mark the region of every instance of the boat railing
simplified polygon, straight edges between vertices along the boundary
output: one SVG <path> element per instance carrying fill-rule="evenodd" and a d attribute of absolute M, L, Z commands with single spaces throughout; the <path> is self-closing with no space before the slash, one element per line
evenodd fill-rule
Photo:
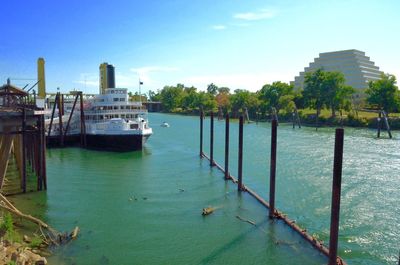
<path fill-rule="evenodd" d="M 138 114 L 142 113 L 145 114 L 147 113 L 147 109 L 115 109 L 111 110 L 87 110 L 86 109 L 85 114 L 123 114 L 127 113 L 130 114 L 135 113 L 133 114 Z"/>

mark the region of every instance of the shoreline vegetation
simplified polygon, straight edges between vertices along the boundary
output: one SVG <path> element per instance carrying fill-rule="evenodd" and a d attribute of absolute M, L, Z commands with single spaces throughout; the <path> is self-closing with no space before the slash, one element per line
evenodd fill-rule
<path fill-rule="evenodd" d="M 396 84 L 396 77 L 389 74 L 382 74 L 380 79 L 369 82 L 367 88 L 354 88 L 347 85 L 344 75 L 340 72 L 330 72 L 319 69 L 313 72 L 306 73 L 303 88 L 296 88 L 292 85 L 279 81 L 264 85 L 260 90 L 253 92 L 241 89 L 235 89 L 232 94 L 229 87 L 219 87 L 212 83 L 208 85 L 206 91 L 199 91 L 194 87 L 185 87 L 182 83 L 175 86 L 166 86 L 157 92 L 149 91 L 148 96 L 129 93 L 132 101 L 144 101 L 160 102 L 164 113 L 198 114 L 201 109 L 207 114 L 211 112 L 220 117 L 227 113 L 233 118 L 237 118 L 244 113 L 246 119 L 254 121 L 267 121 L 274 117 L 283 122 L 292 122 L 298 115 L 302 124 L 309 126 L 341 126 L 377 128 L 380 122 L 383 130 L 382 119 L 388 117 L 391 129 L 400 129 L 400 92 Z"/>
<path fill-rule="evenodd" d="M 52 256 L 52 250 L 57 247 L 70 241 L 77 238 L 79 231 L 78 226 L 70 233 L 60 233 L 38 218 L 24 213 L 17 209 L 11 201 L 7 199 L 4 195 L 0 194 L 0 263 L 10 265 L 38 265 L 47 264 L 46 257 Z"/>
<path fill-rule="evenodd" d="M 324 109 L 318 119 L 318 127 L 330 127 L 337 126 L 361 128 L 377 129 L 378 125 L 378 113 L 374 113 L 359 111 L 358 116 L 354 113 L 343 113 L 342 117 L 340 115 L 333 117 L 326 115 L 329 111 Z M 312 127 L 316 127 L 316 116 L 314 110 L 306 109 L 298 110 L 301 126 Z M 400 113 L 391 113 L 388 118 L 391 130 L 400 130 Z M 200 110 L 183 110 L 179 108 L 168 112 L 164 111 L 161 113 L 193 116 L 200 116 Z M 278 116 L 278 121 L 282 123 L 293 124 L 293 117 L 292 113 L 280 113 Z M 274 118 L 270 115 L 263 117 L 256 117 L 249 115 L 250 122 L 269 122 Z M 235 119 L 239 118 L 240 113 L 234 114 L 230 113 L 230 118 Z M 214 117 L 218 119 L 218 112 L 214 111 Z M 210 116 L 210 111 L 208 112 L 204 112 L 205 116 Z M 224 115 L 221 119 L 225 119 Z M 382 130 L 386 129 L 382 126 Z"/>

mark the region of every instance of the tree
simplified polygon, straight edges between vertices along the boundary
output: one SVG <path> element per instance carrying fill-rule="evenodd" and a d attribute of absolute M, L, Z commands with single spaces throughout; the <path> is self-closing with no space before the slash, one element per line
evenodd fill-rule
<path fill-rule="evenodd" d="M 285 104 L 288 104 L 287 100 L 281 100 L 281 97 L 291 95 L 293 95 L 293 88 L 291 85 L 278 81 L 271 84 L 267 84 L 263 86 L 261 90 L 258 92 L 259 96 L 259 99 L 263 101 L 263 105 L 264 111 L 268 112 L 272 107 L 274 107 L 278 113 L 281 108 L 285 107 Z M 292 99 L 293 100 L 294 96 Z"/>
<path fill-rule="evenodd" d="M 239 114 L 239 113 L 244 111 L 245 108 L 247 108 L 250 116 L 255 116 L 257 111 L 259 107 L 259 101 L 257 95 L 246 90 L 238 89 L 236 91 L 235 89 L 235 94 L 231 96 L 230 100 L 232 105 L 232 109 L 234 113 Z"/>
<path fill-rule="evenodd" d="M 183 97 L 183 86 L 179 84 L 178 83 L 177 87 L 171 86 L 165 86 L 161 91 L 161 101 L 165 110 L 167 111 L 171 111 L 181 106 Z"/>
<path fill-rule="evenodd" d="M 217 94 L 218 88 L 214 83 L 212 83 L 208 85 L 207 88 L 207 92 L 215 96 Z"/>
<path fill-rule="evenodd" d="M 324 73 L 322 69 L 319 69 L 313 72 L 307 72 L 305 75 L 303 94 L 304 103 L 306 107 L 309 107 L 317 110 L 317 119 L 324 104 L 324 89 L 323 85 L 324 79 Z"/>
<path fill-rule="evenodd" d="M 323 72 L 324 76 L 323 77 L 323 82 L 322 86 L 323 94 L 325 94 L 325 105 L 331 108 L 332 117 L 334 117 L 336 113 L 336 110 L 339 110 L 343 108 L 349 108 L 351 104 L 351 97 L 355 91 L 352 87 L 345 85 L 345 78 L 342 72 Z"/>
<path fill-rule="evenodd" d="M 367 102 L 372 105 L 378 106 L 378 109 L 382 109 L 389 113 L 394 111 L 398 109 L 400 100 L 399 91 L 396 85 L 396 78 L 394 75 L 386 74 L 382 74 L 381 79 L 379 80 L 369 82 L 369 87 L 366 91 L 367 97 Z"/>

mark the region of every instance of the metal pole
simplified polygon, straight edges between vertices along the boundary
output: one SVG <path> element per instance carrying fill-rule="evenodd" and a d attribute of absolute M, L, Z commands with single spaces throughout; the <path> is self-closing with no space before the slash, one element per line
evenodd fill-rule
<path fill-rule="evenodd" d="M 274 217 L 275 209 L 275 189 L 276 169 L 276 164 L 277 144 L 277 120 L 273 118 L 271 126 L 271 147 L 270 168 L 270 193 L 269 191 L 270 202 L 269 217 L 272 218 Z"/>
<path fill-rule="evenodd" d="M 51 132 L 54 116 L 55 111 L 56 107 L 57 103 L 58 105 L 58 99 L 59 95 L 57 92 L 55 99 L 53 107 L 52 112 L 49 128 L 47 135 L 49 138 L 51 134 Z"/>
<path fill-rule="evenodd" d="M 24 193 L 26 193 L 26 111 L 24 106 L 22 110 L 23 117 L 22 124 L 22 188 Z"/>
<path fill-rule="evenodd" d="M 85 118 L 84 113 L 83 100 L 83 96 L 82 92 L 79 93 L 80 99 L 80 112 L 81 130 L 81 146 L 82 144 L 85 148 L 87 144 L 86 141 L 86 133 Z"/>
<path fill-rule="evenodd" d="M 68 121 L 66 127 L 64 134 L 64 138 L 66 138 L 68 130 L 69 130 L 70 122 L 72 118 L 74 110 L 75 110 L 75 108 L 79 95 L 76 95 L 73 105 Z"/>
<path fill-rule="evenodd" d="M 213 152 L 214 138 L 214 115 L 212 111 L 211 110 L 210 117 L 210 165 L 211 167 L 214 166 Z"/>
<path fill-rule="evenodd" d="M 335 139 L 334 160 L 333 174 L 332 193 L 331 219 L 330 235 L 329 250 L 329 265 L 336 265 L 338 245 L 339 218 L 340 212 L 340 203 L 341 187 L 342 169 L 343 153 L 344 131 L 343 127 L 336 129 Z"/>
<path fill-rule="evenodd" d="M 46 152 L 45 127 L 45 119 L 43 114 L 41 117 L 42 133 L 41 138 L 42 136 L 42 155 L 41 153 L 42 159 L 42 182 L 41 186 L 43 184 L 45 191 L 47 188 L 47 182 L 46 161 Z"/>
<path fill-rule="evenodd" d="M 203 157 L 203 124 L 204 114 L 202 110 L 201 109 L 200 116 L 200 157 Z"/>
<path fill-rule="evenodd" d="M 378 125 L 377 125 L 378 127 L 377 130 L 378 128 L 377 133 L 377 138 L 380 138 L 381 124 L 381 110 L 379 113 L 378 120 L 377 118 Z"/>
<path fill-rule="evenodd" d="M 239 191 L 243 190 L 242 176 L 242 172 L 243 154 L 243 128 L 244 118 L 242 114 L 239 119 L 239 135 L 238 154 L 238 189 Z"/>
<path fill-rule="evenodd" d="M 229 179 L 229 143 L 229 113 L 226 114 L 225 131 L 225 178 L 226 180 Z"/>
<path fill-rule="evenodd" d="M 59 134 L 60 146 L 64 146 L 63 129 L 62 117 L 63 107 L 61 102 L 63 98 L 62 94 L 61 96 L 58 97 L 58 108 L 59 114 L 58 112 L 59 120 Z"/>

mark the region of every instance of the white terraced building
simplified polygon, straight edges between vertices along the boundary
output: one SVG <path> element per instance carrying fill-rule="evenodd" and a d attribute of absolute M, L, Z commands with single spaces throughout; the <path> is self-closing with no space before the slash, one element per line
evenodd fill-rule
<path fill-rule="evenodd" d="M 343 73 L 346 80 L 346 84 L 353 87 L 361 92 L 368 87 L 368 82 L 380 79 L 382 73 L 376 65 L 362 51 L 352 49 L 350 50 L 337 51 L 333 52 L 320 53 L 318 58 L 316 58 L 299 75 L 295 77 L 294 86 L 295 89 L 302 89 L 303 87 L 305 73 L 317 70 L 317 69 L 321 68 L 325 71 L 338 71 Z"/>

